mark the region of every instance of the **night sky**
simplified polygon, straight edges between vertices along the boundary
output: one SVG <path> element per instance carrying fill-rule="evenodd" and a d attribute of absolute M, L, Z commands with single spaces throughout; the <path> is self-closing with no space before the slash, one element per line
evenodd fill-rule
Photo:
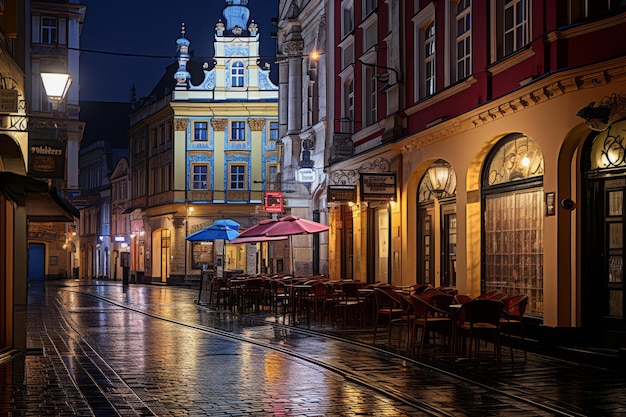
<path fill-rule="evenodd" d="M 127 0 L 81 0 L 87 9 L 81 40 L 80 100 L 129 102 L 131 86 L 135 85 L 137 98 L 147 96 L 163 75 L 167 66 L 176 60 L 176 41 L 181 35 L 181 24 L 185 22 L 186 38 L 191 42 L 192 61 L 204 62 L 213 55 L 214 27 L 226 4 L 224 0 L 176 0 L 167 2 L 162 0 L 149 1 Z M 278 0 L 249 0 L 250 18 L 255 20 L 259 26 L 262 61 L 272 63 L 271 79 L 277 84 L 276 49 L 276 39 L 271 38 L 271 33 L 276 31 L 269 20 L 278 15 Z M 91 50 L 99 52 L 86 52 Z"/>

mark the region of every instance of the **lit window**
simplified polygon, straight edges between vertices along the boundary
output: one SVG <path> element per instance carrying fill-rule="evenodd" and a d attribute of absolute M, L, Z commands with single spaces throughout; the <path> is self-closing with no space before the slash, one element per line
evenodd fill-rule
<path fill-rule="evenodd" d="M 194 125 L 194 140 L 197 141 L 207 141 L 208 139 L 208 123 L 206 122 L 194 122 L 193 127 Z"/>
<path fill-rule="evenodd" d="M 242 61 L 237 61 L 232 64 L 231 71 L 231 87 L 244 87 L 244 65 Z"/>
<path fill-rule="evenodd" d="M 245 165 L 230 165 L 230 176 L 229 180 L 230 186 L 230 190 L 244 190 L 246 182 L 245 179 Z"/>
<path fill-rule="evenodd" d="M 245 122 L 241 121 L 233 121 L 231 124 L 231 141 L 244 141 L 245 139 Z"/>
<path fill-rule="evenodd" d="M 208 177 L 208 169 L 207 165 L 194 165 L 193 168 L 192 189 L 200 190 L 204 190 L 208 189 L 207 181 Z"/>

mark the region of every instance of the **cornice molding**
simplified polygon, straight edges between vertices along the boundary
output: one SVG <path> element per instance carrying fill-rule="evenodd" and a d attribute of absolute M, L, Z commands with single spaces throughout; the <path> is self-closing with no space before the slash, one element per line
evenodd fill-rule
<path fill-rule="evenodd" d="M 473 129 L 514 114 L 539 104 L 545 103 L 558 97 L 586 89 L 602 87 L 614 82 L 626 80 L 626 58 L 620 58 L 611 66 L 606 63 L 581 69 L 555 74 L 530 84 L 515 92 L 452 119 L 444 121 L 437 125 L 414 134 L 407 138 L 395 143 L 393 147 L 405 154 L 410 153 L 417 149 L 433 144 L 456 134 Z"/>

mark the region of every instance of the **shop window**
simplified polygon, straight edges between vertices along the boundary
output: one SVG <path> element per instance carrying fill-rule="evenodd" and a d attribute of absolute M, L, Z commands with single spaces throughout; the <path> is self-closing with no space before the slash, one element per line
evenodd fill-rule
<path fill-rule="evenodd" d="M 483 238 L 484 257 L 483 262 L 482 291 L 500 290 L 510 295 L 527 294 L 529 298 L 527 313 L 532 316 L 543 317 L 543 221 L 545 213 L 543 181 L 543 157 L 535 141 L 525 135 L 513 134 L 506 138 L 490 153 L 483 177 L 483 217 L 484 221 Z"/>

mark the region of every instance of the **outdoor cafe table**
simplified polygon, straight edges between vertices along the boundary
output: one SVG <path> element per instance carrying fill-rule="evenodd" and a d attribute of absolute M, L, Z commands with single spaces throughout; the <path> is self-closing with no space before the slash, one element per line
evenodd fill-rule
<path fill-rule="evenodd" d="M 245 285 L 246 279 L 228 279 L 229 284 L 231 308 L 231 309 L 236 306 L 237 308 L 241 308 L 241 295 L 243 286 Z"/>
<path fill-rule="evenodd" d="M 290 303 L 291 309 L 292 319 L 294 323 L 296 322 L 298 310 L 302 308 L 302 304 L 307 295 L 313 286 L 309 284 L 287 284 L 286 286 L 290 292 Z M 309 316 L 307 313 L 307 323 L 308 325 Z"/>
<path fill-rule="evenodd" d="M 364 324 L 368 318 L 372 325 L 376 315 L 376 304 L 374 298 L 374 288 L 370 287 L 360 288 L 357 290 L 360 298 L 362 298 L 364 303 L 363 308 L 364 317 L 363 318 L 363 322 Z M 371 307 L 371 310 L 369 316 L 365 314 L 369 303 Z"/>

